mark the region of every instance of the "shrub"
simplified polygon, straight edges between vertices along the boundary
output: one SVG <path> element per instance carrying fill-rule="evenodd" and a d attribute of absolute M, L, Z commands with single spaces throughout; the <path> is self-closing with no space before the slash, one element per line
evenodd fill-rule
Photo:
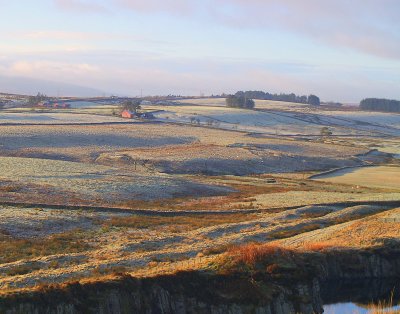
<path fill-rule="evenodd" d="M 325 242 L 313 242 L 305 243 L 303 247 L 304 250 L 309 251 L 323 251 L 336 246 L 335 245 L 333 242 L 327 241 L 323 241 Z"/>
<path fill-rule="evenodd" d="M 268 263 L 268 260 L 272 260 L 283 257 L 286 258 L 293 252 L 288 249 L 275 244 L 264 244 L 262 245 L 254 243 L 251 243 L 246 245 L 231 248 L 228 253 L 233 256 L 236 261 L 237 262 L 245 264 L 249 266 L 253 266 L 259 262 L 263 261 Z"/>

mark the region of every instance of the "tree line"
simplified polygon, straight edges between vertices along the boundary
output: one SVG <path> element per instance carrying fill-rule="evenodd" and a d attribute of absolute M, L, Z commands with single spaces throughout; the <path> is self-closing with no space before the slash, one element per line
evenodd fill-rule
<path fill-rule="evenodd" d="M 277 101 L 281 101 L 299 103 L 314 105 L 320 105 L 320 100 L 318 96 L 312 95 L 307 96 L 305 95 L 300 96 L 293 93 L 287 94 L 283 93 L 277 94 L 272 94 L 267 92 L 259 91 L 238 91 L 234 96 L 240 97 L 244 97 L 248 99 L 272 100 Z"/>
<path fill-rule="evenodd" d="M 363 99 L 360 103 L 360 108 L 363 110 L 373 111 L 392 112 L 400 112 L 400 101 L 394 100 L 385 99 L 373 98 L 365 98 L 367 99 Z"/>
<path fill-rule="evenodd" d="M 51 98 L 46 95 L 39 92 L 36 96 L 29 96 L 28 100 L 28 104 L 31 105 L 36 105 L 41 102 L 44 101 L 49 101 Z"/>
<path fill-rule="evenodd" d="M 253 100 L 242 95 L 228 95 L 226 98 L 226 104 L 228 107 L 237 108 L 253 109 L 255 105 L 255 103 Z"/>

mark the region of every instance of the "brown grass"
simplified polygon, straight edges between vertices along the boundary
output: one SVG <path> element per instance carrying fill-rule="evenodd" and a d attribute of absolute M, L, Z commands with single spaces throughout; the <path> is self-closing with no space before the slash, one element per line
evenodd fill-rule
<path fill-rule="evenodd" d="M 177 231 L 192 230 L 205 227 L 230 223 L 235 223 L 252 220 L 257 218 L 257 214 L 237 213 L 239 214 L 202 215 L 190 216 L 176 216 L 172 217 L 156 216 L 142 216 L 138 215 L 127 217 L 114 217 L 104 222 L 105 226 L 146 229 L 148 228 L 152 229 L 166 226 L 172 231 Z"/>
<path fill-rule="evenodd" d="M 9 193 L 13 192 L 17 192 L 21 190 L 21 187 L 13 185 L 2 185 L 4 186 L 0 186 L 0 192 L 7 192 Z"/>
<path fill-rule="evenodd" d="M 394 289 L 393 289 L 390 296 L 388 300 L 380 300 L 377 304 L 373 303 L 368 304 L 367 307 L 366 307 L 371 314 L 394 314 L 399 313 L 399 309 L 394 310 L 396 309 L 391 310 L 391 308 L 392 308 L 396 305 L 394 301 Z"/>
<path fill-rule="evenodd" d="M 267 260 L 280 258 L 283 257 L 285 258 L 293 254 L 293 251 L 287 248 L 280 246 L 276 244 L 264 244 L 262 245 L 254 243 L 251 243 L 246 245 L 231 247 L 227 254 L 234 257 L 236 263 L 242 263 L 249 266 L 252 266 L 259 262 Z"/>
<path fill-rule="evenodd" d="M 291 227 L 286 229 L 275 231 L 270 234 L 271 239 L 283 239 L 292 237 L 297 235 L 300 234 L 316 230 L 321 228 L 321 224 L 309 224 L 302 226 L 299 228 L 295 228 Z"/>
<path fill-rule="evenodd" d="M 6 271 L 7 276 L 10 276 L 23 275 L 39 269 L 41 268 L 38 264 L 32 263 L 34 264 L 26 265 L 27 264 L 23 265 L 16 266 L 11 268 Z"/>
<path fill-rule="evenodd" d="M 85 241 L 84 243 L 84 236 L 82 232 L 76 230 L 69 232 L 56 234 L 44 239 L 14 239 L 8 236 L 0 234 L 0 263 L 6 263 L 13 262 L 18 260 L 27 259 L 43 256 L 65 253 L 73 253 L 85 251 L 91 248 Z"/>
<path fill-rule="evenodd" d="M 337 247 L 337 243 L 336 245 L 333 241 L 322 241 L 320 242 L 309 242 L 304 244 L 302 248 L 303 250 L 308 251 L 313 251 L 317 252 L 320 251 L 324 251 L 332 248 Z"/>
<path fill-rule="evenodd" d="M 218 196 L 195 198 L 191 196 L 178 198 L 149 201 L 132 200 L 119 204 L 134 209 L 142 209 L 144 208 L 158 210 L 197 210 L 206 210 L 204 211 L 213 210 L 249 209 L 254 209 L 255 196 L 262 194 L 279 193 L 293 190 L 293 187 L 287 187 L 284 185 L 276 185 L 264 184 L 262 185 L 252 184 L 247 181 L 243 181 L 243 184 L 235 182 L 230 183 L 228 178 L 222 177 L 214 177 L 211 183 L 210 178 L 204 177 L 190 177 L 194 180 L 206 184 L 218 184 L 219 179 L 223 180 L 223 185 L 231 188 L 236 191 L 224 196 Z M 240 179 L 235 178 L 234 181 L 238 181 Z"/>

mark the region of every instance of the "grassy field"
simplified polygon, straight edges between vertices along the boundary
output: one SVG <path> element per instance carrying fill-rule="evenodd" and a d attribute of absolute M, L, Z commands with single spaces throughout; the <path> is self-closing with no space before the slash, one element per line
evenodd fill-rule
<path fill-rule="evenodd" d="M 396 190 L 400 190 L 400 167 L 395 167 L 382 166 L 378 167 L 352 168 L 337 171 L 330 174 L 322 175 L 315 179 L 320 180 L 327 182 L 337 183 L 360 186 L 391 189 Z"/>
<path fill-rule="evenodd" d="M 223 99 L 196 99 L 169 106 L 145 106 L 145 110 L 159 109 L 156 121 L 113 124 L 121 119 L 110 115 L 113 107 L 74 108 L 67 112 L 10 112 L 1 114 L 0 122 L 23 123 L 19 125 L 0 125 L 0 203 L 0 290 L 34 289 L 38 282 L 50 284 L 96 277 L 121 270 L 137 276 L 146 276 L 193 268 L 214 271 L 216 263 L 243 245 L 253 243 L 277 245 L 291 249 L 320 250 L 334 246 L 357 248 L 373 247 L 400 237 L 396 220 L 400 198 L 398 175 L 397 161 L 391 156 L 377 152 L 366 154 L 372 149 L 395 149 L 399 138 L 387 134 L 396 131 L 396 119 L 391 119 L 387 125 L 359 124 L 355 121 L 362 116 L 338 114 L 322 109 L 312 112 L 305 105 L 263 101 L 257 102 L 256 111 L 225 108 Z M 367 165 L 376 165 L 337 176 L 310 180 L 309 175 L 337 168 Z M 324 124 L 332 125 L 333 130 L 342 135 L 324 139 L 318 135 Z M 384 127 L 389 130 L 383 138 L 379 137 Z M 99 125 L 78 125 L 92 122 L 104 123 Z M 101 111 L 106 116 L 90 115 Z M 200 123 L 190 121 L 194 117 L 200 119 Z M 66 125 L 49 125 L 54 122 Z"/>

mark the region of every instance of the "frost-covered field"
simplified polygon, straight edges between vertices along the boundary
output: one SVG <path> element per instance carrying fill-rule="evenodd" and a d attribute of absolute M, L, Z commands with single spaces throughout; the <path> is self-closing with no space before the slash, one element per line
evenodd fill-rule
<path fill-rule="evenodd" d="M 394 167 L 381 166 L 375 167 L 354 168 L 339 170 L 329 174 L 323 175 L 316 177 L 317 181 L 318 180 L 335 183 L 349 184 L 354 185 L 378 188 L 384 188 L 400 190 L 400 167 Z"/>
<path fill-rule="evenodd" d="M 180 101 L 183 105 L 179 106 L 155 107 L 165 111 L 157 113 L 157 118 L 163 120 L 188 123 L 192 118 L 199 119 L 201 124 L 208 124 L 212 121 L 214 127 L 226 129 L 235 129 L 250 132 L 285 135 L 319 135 L 322 127 L 328 126 L 335 135 L 389 135 L 400 136 L 400 114 L 365 112 L 356 110 L 350 111 L 337 109 L 331 110 L 326 107 L 313 107 L 303 104 L 263 100 L 256 100 L 256 110 L 227 109 L 224 98 L 217 99 L 188 99 Z"/>
<path fill-rule="evenodd" d="M 92 164 L 33 158 L 0 157 L 0 179 L 14 182 L 32 184 L 49 187 L 57 190 L 61 193 L 64 191 L 75 194 L 80 198 L 93 200 L 100 199 L 108 201 L 112 200 L 121 202 L 125 200 L 136 199 L 148 199 L 168 198 L 173 196 L 190 194 L 197 190 L 199 194 L 209 195 L 223 193 L 229 191 L 226 189 L 199 184 L 183 179 L 173 178 L 166 175 L 159 174 L 145 175 L 132 172 L 127 173 L 116 168 Z"/>
<path fill-rule="evenodd" d="M 399 206 L 400 200 L 398 167 L 376 172 L 357 173 L 357 180 L 345 175 L 332 182 L 306 179 L 316 171 L 367 164 L 396 163 L 390 156 L 376 152 L 367 154 L 371 148 L 383 148 L 387 145 L 394 150 L 399 143 L 396 137 L 378 137 L 383 134 L 396 134 L 397 116 L 386 121 L 383 113 L 378 126 L 369 113 L 316 110 L 303 105 L 278 102 L 257 102 L 257 111 L 226 108 L 223 99 L 201 100 L 189 105 L 186 99 L 181 105 L 145 106 L 145 110 L 158 109 L 156 122 L 119 124 L 110 123 L 116 121 L 127 121 L 115 117 L 63 112 L 45 113 L 0 113 L 1 121 L 19 121 L 19 125 L 0 125 L 0 200 L 7 203 L 0 206 L 0 287 L 33 287 L 40 282 L 53 283 L 93 275 L 102 269 L 125 268 L 123 272 L 134 272 L 158 262 L 169 266 L 177 260 L 203 260 L 199 267 L 207 267 L 215 249 L 241 243 L 275 241 L 285 238 L 290 239 L 301 233 L 306 238 L 317 227 L 323 240 L 327 228 L 341 228 L 354 219 L 369 221 L 371 216 Z M 380 223 L 364 245 L 369 245 L 388 230 Z M 320 138 L 320 129 L 327 125 L 335 134 L 348 136 Z M 80 108 L 72 108 L 71 112 L 87 112 L 103 108 L 82 103 Z M 78 125 L 77 121 L 99 121 L 105 124 Z M 64 249 L 64 244 L 87 244 L 83 247 Z M 399 236 L 398 227 L 383 236 Z M 37 251 L 24 251 L 25 241 Z M 306 138 L 287 135 L 318 135 Z M 134 210 L 151 210 L 140 215 Z M 37 250 L 41 245 L 52 250 Z M 390 206 L 383 201 L 395 201 Z M 346 238 L 353 240 L 350 231 Z"/>
<path fill-rule="evenodd" d="M 282 110 L 306 110 L 309 106 L 305 104 L 294 103 L 288 102 L 279 101 L 261 100 L 255 100 L 255 108 L 258 109 Z M 178 103 L 187 104 L 191 104 L 205 106 L 226 107 L 225 98 L 203 98 L 201 99 L 188 99 L 177 101 Z"/>
<path fill-rule="evenodd" d="M 262 133 L 277 135 L 318 134 L 319 134 L 321 126 L 314 126 L 305 121 L 298 120 L 289 115 L 278 114 L 271 112 L 262 112 L 240 109 L 234 109 L 223 107 L 201 106 L 170 106 L 166 107 L 157 107 L 155 108 L 161 110 L 154 115 L 158 120 L 165 121 L 185 123 L 190 123 L 192 119 L 199 119 L 201 125 L 210 125 L 219 128 L 229 130 L 236 130 L 249 132 Z M 197 120 L 192 122 L 197 123 Z"/>
<path fill-rule="evenodd" d="M 3 124 L 74 124 L 103 123 L 109 123 L 124 122 L 128 122 L 128 121 L 118 117 L 104 115 L 84 114 L 74 113 L 54 112 L 50 113 L 28 112 L 13 113 L 9 112 L 2 112 L 0 115 L 0 125 Z"/>
<path fill-rule="evenodd" d="M 256 133 L 262 133 L 270 135 L 319 136 L 322 127 L 329 127 L 334 135 L 356 136 L 361 135 L 366 136 L 370 135 L 379 136 L 383 135 L 400 136 L 400 115 L 388 113 L 376 113 L 357 111 L 334 110 L 330 111 L 326 108 L 312 108 L 308 105 L 283 102 L 256 100 L 256 110 L 250 110 L 227 108 L 224 99 L 189 99 L 178 101 L 182 104 L 164 106 L 160 105 L 146 105 L 143 109 L 152 111 L 157 110 L 154 114 L 157 121 L 167 122 L 184 123 L 188 124 L 192 123 L 227 130 L 235 130 Z M 73 104 L 73 108 L 62 111 L 47 112 L 47 113 L 19 111 L 0 113 L 0 124 L 79 124 L 102 123 L 134 123 L 138 120 L 127 120 L 111 114 L 118 111 L 118 106 L 81 101 Z"/>

